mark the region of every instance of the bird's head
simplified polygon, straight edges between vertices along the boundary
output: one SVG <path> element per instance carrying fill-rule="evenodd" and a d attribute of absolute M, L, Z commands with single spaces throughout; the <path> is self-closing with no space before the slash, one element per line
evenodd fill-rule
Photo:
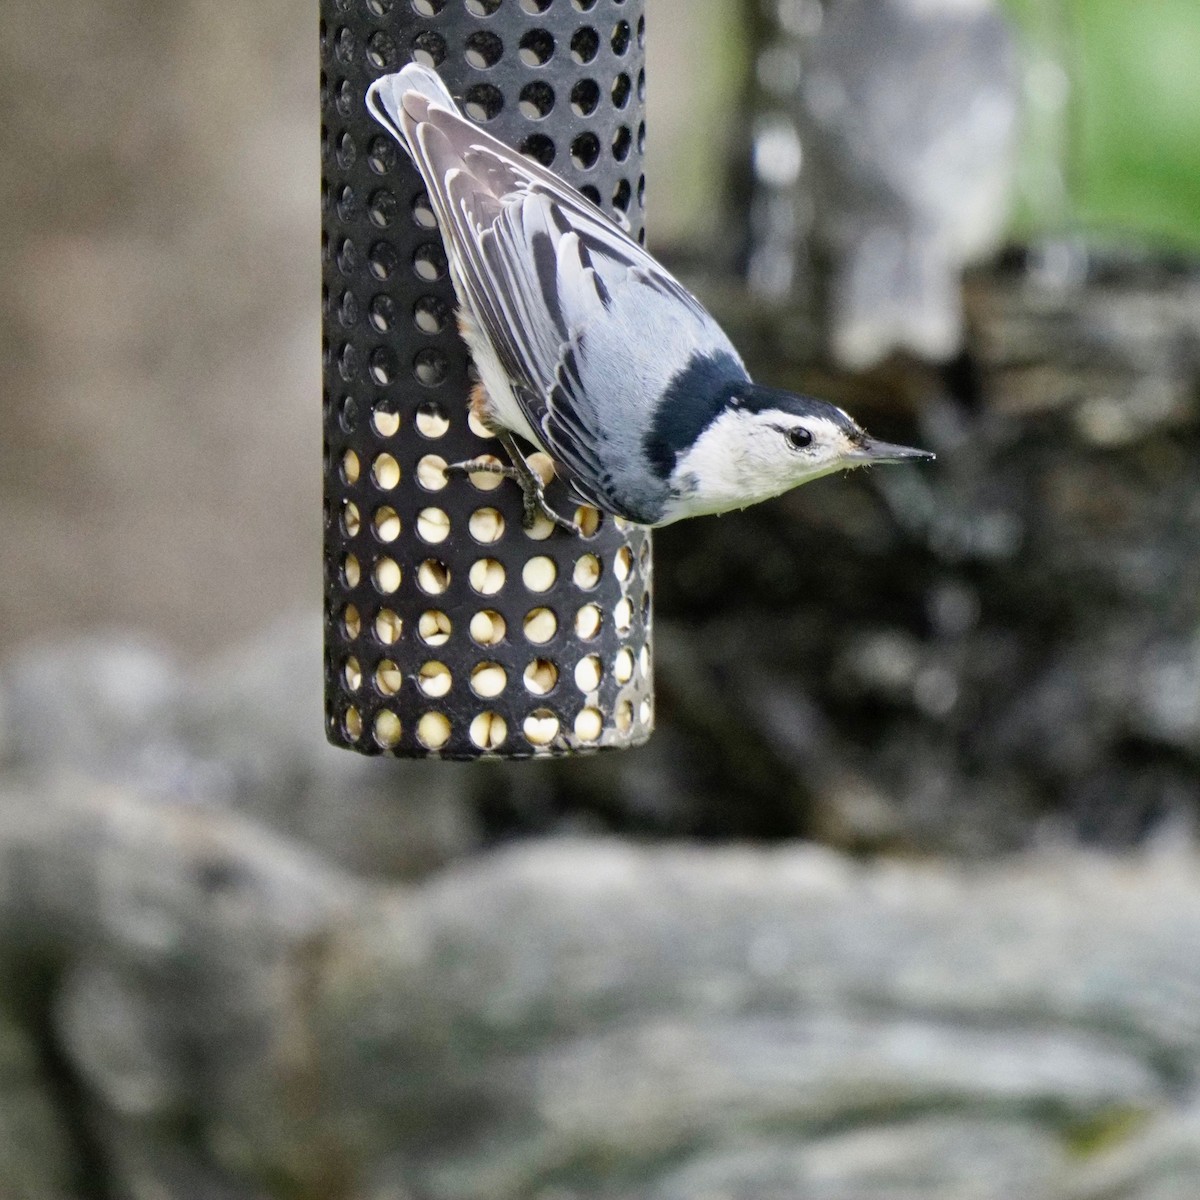
<path fill-rule="evenodd" d="M 851 468 L 934 458 L 929 452 L 875 440 L 840 408 L 820 400 L 750 383 L 734 384 L 727 398 L 691 444 L 677 455 L 671 479 L 681 517 L 745 507 L 837 471 Z"/>

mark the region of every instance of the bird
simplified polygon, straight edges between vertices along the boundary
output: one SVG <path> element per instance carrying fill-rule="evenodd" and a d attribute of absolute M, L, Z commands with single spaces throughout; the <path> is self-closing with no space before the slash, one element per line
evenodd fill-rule
<path fill-rule="evenodd" d="M 995 0 L 828 0 L 820 27 L 805 43 L 796 102 L 818 247 L 829 268 L 827 311 L 830 346 L 837 363 L 856 372 L 872 367 L 897 348 L 935 363 L 953 360 L 963 344 L 962 268 L 995 250 L 1003 233 L 1015 180 L 1020 88 L 1016 40 Z"/>
<path fill-rule="evenodd" d="M 529 465 L 516 438 L 547 454 L 575 494 L 596 508 L 645 528 L 746 507 L 841 469 L 934 457 L 927 452 L 874 440 L 842 409 L 823 400 L 755 384 L 730 340 L 698 300 L 609 216 L 555 173 L 507 146 L 464 117 L 437 71 L 415 62 L 373 81 L 366 95 L 367 111 L 406 149 L 422 179 L 442 236 L 458 305 L 458 324 L 480 377 L 468 401 L 475 416 L 500 440 L 512 463 L 499 469 L 523 487 L 527 528 L 540 513 L 570 532 L 579 527 L 547 506 L 541 479 Z M 451 465 L 461 471 L 481 469 L 477 461 Z"/>

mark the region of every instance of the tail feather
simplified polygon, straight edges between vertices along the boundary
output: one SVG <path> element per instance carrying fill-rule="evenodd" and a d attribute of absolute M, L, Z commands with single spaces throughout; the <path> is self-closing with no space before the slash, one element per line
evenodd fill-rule
<path fill-rule="evenodd" d="M 435 71 L 419 63 L 409 63 L 399 72 L 381 77 L 373 82 L 367 91 L 366 104 L 375 119 L 412 152 L 415 125 L 427 120 L 431 106 L 437 106 L 459 116 L 461 112 L 444 83 Z"/>

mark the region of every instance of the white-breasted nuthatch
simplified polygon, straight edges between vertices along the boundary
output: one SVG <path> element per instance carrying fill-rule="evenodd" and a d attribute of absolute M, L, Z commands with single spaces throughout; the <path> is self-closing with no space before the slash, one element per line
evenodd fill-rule
<path fill-rule="evenodd" d="M 609 217 L 561 178 L 505 145 L 463 117 L 438 74 L 423 65 L 411 64 L 372 83 L 367 95 L 368 111 L 406 148 L 422 177 L 441 231 L 460 308 L 458 322 L 481 379 L 470 400 L 476 415 L 498 435 L 512 459 L 512 473 L 525 490 L 527 521 L 539 510 L 573 531 L 575 526 L 546 508 L 539 478 L 527 467 L 513 434 L 546 452 L 574 490 L 591 505 L 640 525 L 659 526 L 690 516 L 741 508 L 840 469 L 931 456 L 925 452 L 874 441 L 842 410 L 826 402 L 753 384 L 730 340 L 695 298 Z"/>
<path fill-rule="evenodd" d="M 833 354 L 845 366 L 863 370 L 897 347 L 936 362 L 953 358 L 962 344 L 961 268 L 995 248 L 1006 219 L 1014 175 L 1019 98 L 1018 64 L 1014 39 L 994 0 L 826 0 L 821 27 L 805 42 L 798 97 L 801 134 L 814 209 L 815 234 L 830 262 L 828 314 Z"/>

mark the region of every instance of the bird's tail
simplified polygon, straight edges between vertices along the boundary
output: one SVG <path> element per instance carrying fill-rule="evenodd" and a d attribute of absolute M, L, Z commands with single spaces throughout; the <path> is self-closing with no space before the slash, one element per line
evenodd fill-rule
<path fill-rule="evenodd" d="M 426 120 L 431 106 L 437 106 L 457 115 L 461 115 L 458 107 L 439 75 L 431 69 L 419 63 L 410 63 L 396 73 L 383 76 L 372 83 L 367 92 L 366 105 L 372 116 L 412 153 L 413 138 L 416 125 Z"/>

